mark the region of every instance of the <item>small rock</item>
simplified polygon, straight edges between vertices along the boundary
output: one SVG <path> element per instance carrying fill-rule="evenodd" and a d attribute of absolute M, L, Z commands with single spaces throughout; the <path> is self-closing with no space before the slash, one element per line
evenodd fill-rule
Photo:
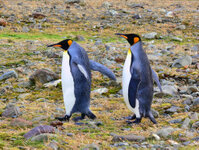
<path fill-rule="evenodd" d="M 180 58 L 175 60 L 172 66 L 173 67 L 179 68 L 190 65 L 192 64 L 192 60 L 191 56 L 185 55 L 187 56 L 184 56 Z"/>
<path fill-rule="evenodd" d="M 141 19 L 143 17 L 139 14 L 136 14 L 131 17 L 134 19 Z"/>
<path fill-rule="evenodd" d="M 192 120 L 198 120 L 198 113 L 196 112 L 191 112 L 189 115 L 189 116 L 191 119 Z"/>
<path fill-rule="evenodd" d="M 115 147 L 122 146 L 128 146 L 130 145 L 126 142 L 122 142 L 118 143 L 115 143 L 114 145 Z"/>
<path fill-rule="evenodd" d="M 172 140 L 168 140 L 169 143 L 174 146 L 178 146 L 181 145 L 177 142 Z"/>
<path fill-rule="evenodd" d="M 113 135 L 113 137 L 112 141 L 116 141 L 114 142 L 126 140 L 129 141 L 144 141 L 145 139 L 145 137 L 144 136 L 140 136 L 132 134 L 128 134 L 130 135 Z"/>
<path fill-rule="evenodd" d="M 13 70 L 8 72 L 7 72 L 0 76 L 0 81 L 3 80 L 5 80 L 13 77 L 16 78 L 18 77 L 18 74 Z"/>
<path fill-rule="evenodd" d="M 157 140 L 158 140 L 159 142 L 160 138 L 157 134 L 153 133 L 152 136 L 153 137 Z"/>
<path fill-rule="evenodd" d="M 51 141 L 48 145 L 48 147 L 49 147 L 53 150 L 58 150 L 59 146 L 58 148 L 58 143 L 54 141 L 52 143 Z"/>
<path fill-rule="evenodd" d="M 199 51 L 199 44 L 196 45 L 191 48 L 192 51 Z"/>
<path fill-rule="evenodd" d="M 107 93 L 108 91 L 108 89 L 106 88 L 101 88 L 99 89 L 94 90 L 91 92 L 99 94 Z"/>
<path fill-rule="evenodd" d="M 56 80 L 60 77 L 59 76 L 53 72 L 46 69 L 40 69 L 36 71 L 29 77 L 30 84 L 31 83 L 33 85 L 37 82 L 39 82 L 43 84 L 51 81 Z"/>
<path fill-rule="evenodd" d="M 85 41 L 85 38 L 82 36 L 81 35 L 77 35 L 76 37 L 77 41 Z"/>
<path fill-rule="evenodd" d="M 32 129 L 28 132 L 25 134 L 24 135 L 25 138 L 28 139 L 29 139 L 35 136 L 46 133 L 48 134 L 51 133 L 55 133 L 55 128 L 51 126 L 47 125 L 41 125 L 39 126 L 38 126 Z"/>
<path fill-rule="evenodd" d="M 47 88 L 56 87 L 60 84 L 61 84 L 61 79 L 57 80 L 55 80 L 44 84 L 43 86 Z"/>
<path fill-rule="evenodd" d="M 12 126 L 23 127 L 27 127 L 32 126 L 32 122 L 25 120 L 21 118 L 17 118 L 13 120 L 12 120 L 10 124 Z"/>
<path fill-rule="evenodd" d="M 174 41 L 182 42 L 183 40 L 181 38 L 177 37 L 172 37 L 171 39 Z"/>
<path fill-rule="evenodd" d="M 157 134 L 160 136 L 165 138 L 172 134 L 172 132 L 173 132 L 177 129 L 175 129 L 171 127 L 165 127 L 157 131 Z"/>
<path fill-rule="evenodd" d="M 174 13 L 172 11 L 168 11 L 165 16 L 170 18 L 174 17 Z"/>
<path fill-rule="evenodd" d="M 45 133 L 43 134 L 37 135 L 31 138 L 31 142 L 32 141 L 44 142 L 45 140 L 45 142 L 49 140 L 50 137 L 55 137 L 55 135 L 53 134 Z"/>
<path fill-rule="evenodd" d="M 163 85 L 162 87 L 163 93 L 169 94 L 169 95 L 173 96 L 177 95 L 178 92 L 176 87 L 171 85 Z"/>
<path fill-rule="evenodd" d="M 100 150 L 99 146 L 94 143 L 90 144 L 89 144 L 85 146 L 82 150 L 91 150 L 89 149 L 96 150 Z"/>
<path fill-rule="evenodd" d="M 7 24 L 7 23 L 4 19 L 0 19 L 0 26 L 1 26 L 5 27 Z"/>
<path fill-rule="evenodd" d="M 153 113 L 154 118 L 158 118 L 159 116 L 159 112 L 153 109 L 151 109 L 152 115 Z"/>
<path fill-rule="evenodd" d="M 196 137 L 191 140 L 198 141 L 199 141 L 199 136 Z"/>
<path fill-rule="evenodd" d="M 82 1 L 80 0 L 66 0 L 65 3 L 69 4 L 80 3 Z"/>
<path fill-rule="evenodd" d="M 67 137 L 68 136 L 72 137 L 73 135 L 73 133 L 67 133 Z"/>
<path fill-rule="evenodd" d="M 25 94 L 20 94 L 18 97 L 19 100 L 23 100 L 30 96 L 32 94 L 28 93 L 23 93 Z"/>
<path fill-rule="evenodd" d="M 109 2 L 105 1 L 102 5 L 102 7 L 106 8 L 107 9 L 108 9 L 113 5 Z"/>
<path fill-rule="evenodd" d="M 183 121 L 182 128 L 187 129 L 189 126 L 189 124 L 191 120 L 188 118 L 187 118 Z"/>
<path fill-rule="evenodd" d="M 187 92 L 190 94 L 196 92 L 198 92 L 199 91 L 197 87 L 195 86 L 189 86 Z"/>
<path fill-rule="evenodd" d="M 191 142 L 190 141 L 186 141 L 186 142 L 181 143 L 186 146 L 190 144 Z"/>
<path fill-rule="evenodd" d="M 18 117 L 20 115 L 20 111 L 19 107 L 18 107 L 13 104 L 9 104 L 7 105 L 5 110 L 2 114 L 3 117 Z"/>
<path fill-rule="evenodd" d="M 50 124 L 51 126 L 56 127 L 62 126 L 64 124 L 60 121 L 52 121 Z"/>
<path fill-rule="evenodd" d="M 30 30 L 27 26 L 23 26 L 22 31 L 23 32 L 29 32 Z"/>
<path fill-rule="evenodd" d="M 199 128 L 199 121 L 196 122 L 192 124 L 192 128 L 197 128 L 195 129 Z"/>
<path fill-rule="evenodd" d="M 102 40 L 97 40 L 95 43 L 95 45 L 102 45 Z"/>
<path fill-rule="evenodd" d="M 175 123 L 173 124 L 177 123 L 181 123 L 182 121 L 182 119 L 175 119 L 168 122 L 171 123 Z"/>
<path fill-rule="evenodd" d="M 165 111 L 168 113 L 173 113 L 177 112 L 180 108 L 176 106 L 171 106 L 170 108 Z"/>
<path fill-rule="evenodd" d="M 33 18 L 38 19 L 42 19 L 46 17 L 46 15 L 39 13 L 33 13 L 32 16 Z"/>
<path fill-rule="evenodd" d="M 109 13 L 113 16 L 119 15 L 118 14 L 118 12 L 114 10 L 109 10 Z"/>
<path fill-rule="evenodd" d="M 186 26 L 184 25 L 180 25 L 176 27 L 176 29 L 183 30 L 187 29 L 186 28 Z"/>
<path fill-rule="evenodd" d="M 156 38 L 157 34 L 156 32 L 150 32 L 152 33 L 143 34 L 142 36 L 146 39 L 152 39 Z"/>
<path fill-rule="evenodd" d="M 199 97 L 193 100 L 193 106 L 195 106 L 199 105 Z"/>

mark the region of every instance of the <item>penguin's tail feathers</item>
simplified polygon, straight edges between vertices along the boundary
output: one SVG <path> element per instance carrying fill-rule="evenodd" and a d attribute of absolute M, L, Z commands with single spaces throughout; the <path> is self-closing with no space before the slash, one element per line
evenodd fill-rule
<path fill-rule="evenodd" d="M 108 68 L 103 65 L 92 60 L 89 60 L 91 70 L 95 71 L 99 71 L 101 73 L 109 77 L 110 79 L 115 80 L 116 80 L 116 78 L 113 72 Z"/>
<path fill-rule="evenodd" d="M 159 78 L 156 72 L 151 68 L 152 76 L 153 79 L 156 83 L 161 92 L 163 92 L 162 89 L 161 85 L 159 81 Z"/>

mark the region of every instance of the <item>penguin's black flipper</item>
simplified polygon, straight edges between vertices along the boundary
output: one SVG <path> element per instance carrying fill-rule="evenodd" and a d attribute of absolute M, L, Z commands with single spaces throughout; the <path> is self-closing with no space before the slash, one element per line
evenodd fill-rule
<path fill-rule="evenodd" d="M 91 70 L 98 71 L 103 74 L 109 77 L 110 79 L 115 80 L 116 80 L 116 78 L 113 72 L 109 69 L 103 65 L 92 60 L 89 60 Z"/>
<path fill-rule="evenodd" d="M 159 81 L 159 78 L 156 72 L 151 68 L 152 76 L 153 79 L 156 83 L 161 92 L 163 92 L 162 89 L 161 85 Z"/>
<path fill-rule="evenodd" d="M 140 79 L 137 79 L 131 78 L 129 85 L 129 90 L 128 88 L 129 92 L 128 91 L 129 95 L 127 96 L 129 96 L 129 100 L 130 104 L 134 109 L 136 105 L 136 100 L 137 92 L 140 81 Z"/>

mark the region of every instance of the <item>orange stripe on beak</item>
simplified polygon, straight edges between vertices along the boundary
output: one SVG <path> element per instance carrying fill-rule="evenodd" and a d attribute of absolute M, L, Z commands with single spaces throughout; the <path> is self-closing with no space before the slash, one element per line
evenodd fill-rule
<path fill-rule="evenodd" d="M 126 39 L 128 39 L 128 37 L 123 35 L 119 35 L 122 37 Z"/>
<path fill-rule="evenodd" d="M 53 45 L 53 47 L 63 47 L 60 45 Z"/>

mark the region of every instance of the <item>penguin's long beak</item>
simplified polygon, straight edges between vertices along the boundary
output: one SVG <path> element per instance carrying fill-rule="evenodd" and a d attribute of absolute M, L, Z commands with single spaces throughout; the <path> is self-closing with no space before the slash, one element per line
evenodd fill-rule
<path fill-rule="evenodd" d="M 63 47 L 59 44 L 53 44 L 51 45 L 47 45 L 47 47 Z"/>
<path fill-rule="evenodd" d="M 128 37 L 124 34 L 119 33 L 115 33 L 115 35 L 118 35 L 126 39 L 128 39 Z"/>

